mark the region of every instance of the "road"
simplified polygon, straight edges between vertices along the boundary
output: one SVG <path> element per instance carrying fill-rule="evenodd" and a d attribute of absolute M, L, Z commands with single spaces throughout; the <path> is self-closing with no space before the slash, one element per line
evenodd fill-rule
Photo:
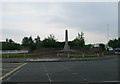
<path fill-rule="evenodd" d="M 62 82 L 66 82 L 64 83 L 71 82 L 75 83 L 84 82 L 109 82 L 107 81 L 111 82 L 119 80 L 118 79 L 118 60 L 117 58 L 113 58 L 111 59 L 98 60 L 90 61 L 78 61 L 60 62 L 29 62 L 25 64 L 22 64 L 20 65 L 21 67 L 18 66 L 19 68 L 15 70 L 7 76 L 1 81 L 6 82 L 40 82 L 38 83 L 43 82 L 53 83 Z M 6 64 L 3 64 L 3 68 L 5 65 Z M 6 67 L 5 67 L 6 69 L 8 68 Z M 24 66 L 21 66 L 22 65 Z"/>

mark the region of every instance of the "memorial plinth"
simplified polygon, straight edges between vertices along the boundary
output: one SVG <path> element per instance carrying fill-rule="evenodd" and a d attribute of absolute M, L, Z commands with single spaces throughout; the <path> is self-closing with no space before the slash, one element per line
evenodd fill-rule
<path fill-rule="evenodd" d="M 57 56 L 59 52 L 59 54 L 66 53 L 68 54 L 74 52 L 74 50 L 71 50 L 69 45 L 68 42 L 68 32 L 69 31 L 65 30 L 65 42 L 64 49 L 62 50 L 58 50 L 57 52 Z"/>
<path fill-rule="evenodd" d="M 66 29 L 65 34 L 65 43 L 63 51 L 69 51 L 70 50 L 70 46 L 68 44 L 68 31 Z"/>

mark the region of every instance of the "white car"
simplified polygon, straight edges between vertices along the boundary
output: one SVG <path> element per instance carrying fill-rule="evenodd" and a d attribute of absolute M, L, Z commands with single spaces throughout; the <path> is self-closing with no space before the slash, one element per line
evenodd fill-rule
<path fill-rule="evenodd" d="M 106 50 L 113 51 L 113 48 L 111 47 L 106 47 Z"/>

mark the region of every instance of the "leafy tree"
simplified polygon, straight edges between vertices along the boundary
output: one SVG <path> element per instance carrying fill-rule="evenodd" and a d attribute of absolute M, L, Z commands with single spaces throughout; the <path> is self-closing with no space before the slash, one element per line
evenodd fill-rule
<path fill-rule="evenodd" d="M 22 46 L 27 47 L 29 46 L 29 38 L 28 37 L 24 37 L 22 41 Z"/>
<path fill-rule="evenodd" d="M 41 45 L 40 37 L 38 35 L 36 39 L 35 37 L 35 43 L 36 49 L 39 49 Z"/>
<path fill-rule="evenodd" d="M 0 50 L 2 50 L 2 42 L 0 42 Z"/>
<path fill-rule="evenodd" d="M 99 44 L 99 47 L 100 51 L 105 51 L 105 45 L 103 44 Z"/>
<path fill-rule="evenodd" d="M 56 40 L 54 35 L 53 34 L 49 34 L 51 35 L 49 36 L 42 41 L 42 46 L 48 48 L 52 48 L 56 47 Z"/>
<path fill-rule="evenodd" d="M 10 42 L 8 41 L 10 40 L 6 39 L 6 43 Z"/>
<path fill-rule="evenodd" d="M 115 48 L 120 47 L 120 38 L 116 39 L 110 40 L 109 39 L 108 44 L 110 47 Z"/>
<path fill-rule="evenodd" d="M 28 47 L 32 50 L 36 49 L 35 48 L 35 45 L 33 40 L 31 36 L 29 37 L 24 37 L 22 41 L 22 46 L 27 47 Z"/>
<path fill-rule="evenodd" d="M 11 39 L 9 39 L 9 43 L 13 43 L 15 42 Z"/>
<path fill-rule="evenodd" d="M 84 36 L 83 38 L 84 34 L 82 31 L 80 35 L 78 32 L 78 36 L 73 40 L 73 44 L 76 46 L 80 47 L 84 47 L 85 43 Z"/>
<path fill-rule="evenodd" d="M 11 39 L 6 39 L 6 41 L 1 43 L 2 45 L 2 50 L 19 50 L 20 48 L 20 44 L 16 43 Z"/>
<path fill-rule="evenodd" d="M 34 42 L 31 36 L 29 38 L 29 45 L 34 44 Z"/>
<path fill-rule="evenodd" d="M 56 44 L 56 48 L 62 48 L 63 49 L 65 42 L 58 42 L 57 40 Z"/>
<path fill-rule="evenodd" d="M 35 42 L 36 44 L 40 43 L 40 37 L 38 35 L 36 39 L 35 37 Z"/>

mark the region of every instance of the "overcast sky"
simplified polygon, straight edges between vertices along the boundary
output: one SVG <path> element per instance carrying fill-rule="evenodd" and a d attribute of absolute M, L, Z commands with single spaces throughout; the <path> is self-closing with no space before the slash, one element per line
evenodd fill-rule
<path fill-rule="evenodd" d="M 12 3 L 3 3 L 2 6 L 2 10 L 3 14 L 2 19 L 2 32 L 3 38 L 0 40 L 4 40 L 7 38 L 12 39 L 16 42 L 17 42 L 21 43 L 22 39 L 27 36 L 27 37 L 32 36 L 33 38 L 37 37 L 38 34 L 42 40 L 50 34 L 56 35 L 55 36 L 58 41 L 64 41 L 64 33 L 67 28 L 68 32 L 69 40 L 73 40 L 77 35 L 78 33 L 83 32 L 84 32 L 84 35 L 86 43 L 106 43 L 107 39 L 107 24 L 110 24 L 108 25 L 109 35 L 109 39 L 113 39 L 118 37 L 118 3 L 116 2 L 33 2 L 35 3 L 27 2 L 16 3 L 10 2 Z"/>

